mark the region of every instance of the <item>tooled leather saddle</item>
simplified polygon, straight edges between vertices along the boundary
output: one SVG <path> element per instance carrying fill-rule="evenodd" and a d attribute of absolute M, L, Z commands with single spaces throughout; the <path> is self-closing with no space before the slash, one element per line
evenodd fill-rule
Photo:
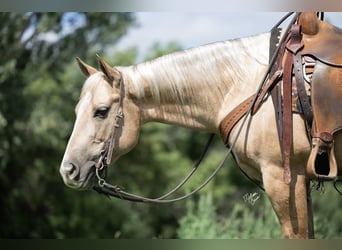
<path fill-rule="evenodd" d="M 314 118 L 312 126 L 312 147 L 307 166 L 307 173 L 310 178 L 315 179 L 332 180 L 336 178 L 338 173 L 334 150 L 334 134 L 342 129 L 342 30 L 328 23 L 320 21 L 314 21 L 314 14 L 299 15 L 299 22 L 302 23 L 304 48 L 302 54 L 310 56 L 316 59 L 316 62 L 311 84 L 311 101 Z"/>
<path fill-rule="evenodd" d="M 300 13 L 296 21 L 292 26 L 283 43 L 278 45 L 279 47 L 276 63 L 272 67 L 271 73 L 260 92 L 248 98 L 229 113 L 220 123 L 220 130 L 223 141 L 227 146 L 230 132 L 237 122 L 251 109 L 251 115 L 255 114 L 263 102 L 267 93 L 271 93 L 275 109 L 279 139 L 282 151 L 284 170 L 284 181 L 289 184 L 291 180 L 290 168 L 292 137 L 292 112 L 301 113 L 306 123 L 309 138 L 311 142 L 311 151 L 306 168 L 306 172 L 309 179 L 322 181 L 333 180 L 337 179 L 338 171 L 334 149 L 334 134 L 342 129 L 342 30 L 326 22 L 319 20 L 316 13 Z"/>

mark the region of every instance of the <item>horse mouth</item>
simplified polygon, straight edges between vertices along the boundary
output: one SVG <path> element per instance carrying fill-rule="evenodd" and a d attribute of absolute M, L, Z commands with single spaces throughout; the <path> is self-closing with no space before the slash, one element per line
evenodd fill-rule
<path fill-rule="evenodd" d="M 80 190 L 85 190 L 92 189 L 95 185 L 96 181 L 95 168 L 95 164 L 94 167 L 89 171 L 88 172 L 84 179 L 79 182 L 81 183 Z"/>

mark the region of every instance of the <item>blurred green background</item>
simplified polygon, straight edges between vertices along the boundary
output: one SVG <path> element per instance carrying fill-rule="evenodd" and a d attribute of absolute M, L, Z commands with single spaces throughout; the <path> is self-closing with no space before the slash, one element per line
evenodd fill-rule
<path fill-rule="evenodd" d="M 167 205 L 142 204 L 107 198 L 92 191 L 77 192 L 66 187 L 59 174 L 59 166 L 75 119 L 74 111 L 84 79 L 74 60 L 78 56 L 91 65 L 97 65 L 95 54 L 99 54 L 112 65 L 130 65 L 135 63 L 139 51 L 135 46 L 119 52 L 115 46 L 131 27 L 138 25 L 134 13 L 0 13 L 0 20 L 0 184 L 0 238 L 7 238 L 201 238 L 282 238 L 280 228 L 265 194 L 244 176 L 230 157 L 217 177 L 203 190 L 189 200 Z M 170 189 L 189 171 L 202 149 L 209 135 L 177 127 L 158 124 L 149 124 L 143 127 L 138 146 L 109 169 L 108 182 L 119 184 L 131 192 L 151 197 L 155 197 Z M 342 198 L 327 184 L 324 194 L 313 190 L 316 238 L 342 238 L 342 218 L 339 210 L 342 206 Z M 222 159 L 226 150 L 217 137 L 209 155 L 192 181 L 186 185 L 184 193 L 194 188 L 205 179 Z M 144 58 L 148 60 L 183 48 L 176 41 L 171 41 L 165 44 L 153 43 Z M 255 203 L 246 201 L 244 197 L 255 194 L 258 198 Z"/>

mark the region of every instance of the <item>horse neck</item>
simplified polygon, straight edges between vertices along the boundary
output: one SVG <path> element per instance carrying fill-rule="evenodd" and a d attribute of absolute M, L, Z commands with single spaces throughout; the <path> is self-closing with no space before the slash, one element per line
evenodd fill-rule
<path fill-rule="evenodd" d="M 192 49 L 174 53 L 149 62 L 138 64 L 124 69 L 125 81 L 129 83 L 129 89 L 130 97 L 136 102 L 140 109 L 142 123 L 154 121 L 178 125 L 194 129 L 212 132 L 217 132 L 219 124 L 225 114 L 237 103 L 256 89 L 256 84 L 267 62 L 268 42 L 269 34 L 264 34 L 258 36 L 207 45 Z"/>

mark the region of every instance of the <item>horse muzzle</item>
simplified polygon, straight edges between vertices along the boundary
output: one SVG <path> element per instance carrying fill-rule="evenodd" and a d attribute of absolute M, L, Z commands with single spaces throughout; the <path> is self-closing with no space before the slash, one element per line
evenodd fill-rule
<path fill-rule="evenodd" d="M 82 167 L 74 162 L 68 160 L 64 160 L 60 168 L 60 173 L 62 177 L 65 184 L 66 185 L 71 188 L 79 190 L 84 190 L 91 189 L 95 184 L 95 162 L 91 161 L 86 162 Z"/>

